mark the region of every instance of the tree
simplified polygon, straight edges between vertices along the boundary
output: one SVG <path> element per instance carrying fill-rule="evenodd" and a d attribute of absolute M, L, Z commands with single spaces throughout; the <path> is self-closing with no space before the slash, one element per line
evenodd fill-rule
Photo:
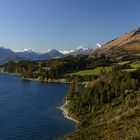
<path fill-rule="evenodd" d="M 76 78 L 74 78 L 70 86 L 68 93 L 68 97 L 70 97 L 73 93 L 78 92 L 78 79 Z"/>

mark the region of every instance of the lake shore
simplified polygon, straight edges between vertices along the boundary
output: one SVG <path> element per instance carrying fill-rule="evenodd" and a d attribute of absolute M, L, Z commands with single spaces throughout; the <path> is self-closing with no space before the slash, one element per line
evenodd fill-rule
<path fill-rule="evenodd" d="M 21 75 L 16 73 L 12 73 L 6 72 L 2 70 L 0 70 L 1 73 L 12 75 L 18 76 L 22 76 Z"/>
<path fill-rule="evenodd" d="M 65 84 L 71 84 L 70 80 L 69 82 L 65 79 L 54 79 L 44 80 L 40 80 L 36 78 L 25 78 L 21 76 L 23 75 L 16 73 L 14 73 L 6 72 L 2 70 L 0 70 L 0 72 L 5 73 L 3 74 L 8 74 L 18 76 L 20 76 L 22 80 L 33 81 L 35 81 L 47 83 L 52 83 Z M 79 82 L 79 86 L 81 83 L 81 85 L 85 85 L 86 87 L 86 85 L 88 82 L 89 81 L 85 81 L 83 82 Z"/>
<path fill-rule="evenodd" d="M 40 80 L 36 78 L 24 78 L 20 75 L 22 74 L 14 73 L 6 72 L 2 70 L 0 70 L 1 73 L 7 74 L 11 75 L 20 76 L 22 80 L 32 81 L 36 81 L 50 83 L 56 83 L 65 84 L 69 84 L 72 82 L 67 82 L 66 79 L 56 79 L 44 80 Z"/>
<path fill-rule="evenodd" d="M 68 100 L 65 100 L 64 104 L 60 107 L 59 108 L 63 113 L 65 118 L 66 118 L 77 123 L 78 123 L 78 121 L 70 116 L 69 113 L 67 106 L 69 102 Z"/>

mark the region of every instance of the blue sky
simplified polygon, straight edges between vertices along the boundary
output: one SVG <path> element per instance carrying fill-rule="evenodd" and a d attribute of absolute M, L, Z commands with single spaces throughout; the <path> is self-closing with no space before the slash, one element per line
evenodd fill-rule
<path fill-rule="evenodd" d="M 14 50 L 24 48 L 30 48 L 36 51 L 45 51 L 51 48 L 55 48 L 59 50 L 68 50 L 73 49 L 81 45 L 89 45 L 94 48 L 98 42 L 102 44 L 115 38 L 131 30 L 136 27 L 140 26 L 140 7 L 139 9 L 140 1 L 138 0 L 0 0 L 0 46 L 4 46 Z"/>

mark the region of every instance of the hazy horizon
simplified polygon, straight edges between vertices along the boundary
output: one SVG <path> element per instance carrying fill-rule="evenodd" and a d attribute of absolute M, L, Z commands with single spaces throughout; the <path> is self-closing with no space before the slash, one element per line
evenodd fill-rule
<path fill-rule="evenodd" d="M 94 49 L 98 43 L 103 44 L 139 26 L 140 26 L 140 11 L 139 6 L 140 2 L 137 0 L 132 1 L 128 0 L 109 0 L 107 1 L 97 0 L 38 0 L 0 0 L 0 31 L 0 45 L 13 50 L 19 50 L 25 48 L 29 48 L 35 51 L 46 51 L 49 49 L 65 50 L 69 50 L 74 49 L 81 45 L 89 45 Z"/>

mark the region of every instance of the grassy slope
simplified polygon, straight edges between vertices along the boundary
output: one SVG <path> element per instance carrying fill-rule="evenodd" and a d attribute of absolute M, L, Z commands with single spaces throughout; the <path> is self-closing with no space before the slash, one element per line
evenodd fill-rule
<path fill-rule="evenodd" d="M 82 70 L 74 73 L 70 73 L 70 75 L 82 75 L 80 76 L 89 75 L 99 75 L 102 68 L 103 67 L 97 67 L 97 68 L 89 70 Z M 108 72 L 112 70 L 112 66 L 116 65 L 120 65 L 129 64 L 129 62 L 133 70 L 134 69 L 140 68 L 140 61 L 132 62 L 131 64 L 131 61 L 122 61 L 116 64 L 114 64 L 111 66 L 105 67 L 106 72 Z"/>
<path fill-rule="evenodd" d="M 79 71 L 75 73 L 71 73 L 70 75 L 96 75 L 100 74 L 100 72 L 102 68 L 103 67 L 97 67 L 97 68 L 90 70 L 85 70 Z M 113 68 L 111 67 L 105 67 L 105 69 L 107 72 L 111 70 Z"/>

